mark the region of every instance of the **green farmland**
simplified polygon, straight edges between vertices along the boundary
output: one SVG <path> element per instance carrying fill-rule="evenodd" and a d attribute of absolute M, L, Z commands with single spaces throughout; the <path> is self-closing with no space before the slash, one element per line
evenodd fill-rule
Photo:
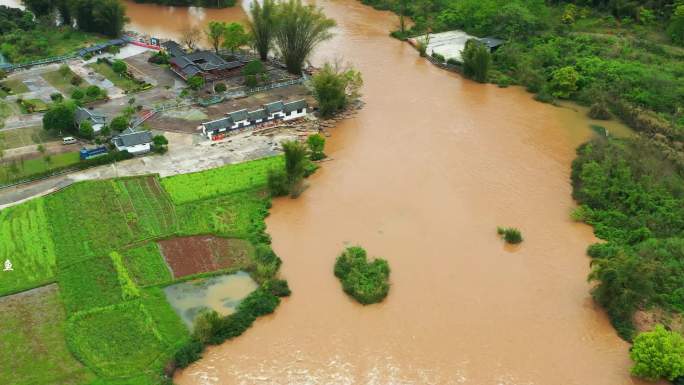
<path fill-rule="evenodd" d="M 195 274 L 194 278 L 224 273 L 247 266 L 254 279 L 266 288 L 275 277 L 279 262 L 270 249 L 264 223 L 271 200 L 265 190 L 267 169 L 283 165 L 281 157 L 226 167 L 201 173 L 162 179 L 154 175 L 76 183 L 58 192 L 0 211 L 0 260 L 12 260 L 14 271 L 0 273 L 0 331 L 2 351 L 19 351 L 23 354 L 0 355 L 0 383 L 32 384 L 153 385 L 165 383 L 164 369 L 191 338 L 190 332 L 166 299 L 163 288 L 176 282 L 156 242 L 181 236 L 206 235 L 244 239 L 260 249 L 249 264 Z M 270 291 L 259 289 L 250 301 L 265 301 L 276 307 L 279 301 Z M 29 294 L 32 298 L 20 313 L 5 310 Z M 252 320 L 263 313 L 244 309 L 242 319 Z M 33 355 L 48 369 L 36 373 Z M 26 320 L 47 321 L 37 325 L 28 325 Z M 31 338 L 37 338 L 36 343 L 25 345 Z M 241 333 L 232 333 L 222 338 L 235 337 Z M 233 245 L 244 247 L 244 240 Z M 250 321 L 239 327 L 249 327 Z"/>
<path fill-rule="evenodd" d="M 44 158 L 39 158 L 17 161 L 6 162 L 0 165 L 0 183 L 9 183 L 20 180 L 55 169 L 74 165 L 80 162 L 79 152 L 67 152 L 65 153 L 51 155 L 48 159 Z"/>

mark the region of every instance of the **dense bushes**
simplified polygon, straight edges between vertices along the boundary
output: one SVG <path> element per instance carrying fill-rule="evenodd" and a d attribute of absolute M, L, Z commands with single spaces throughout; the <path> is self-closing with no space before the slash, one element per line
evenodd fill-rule
<path fill-rule="evenodd" d="M 523 240 L 520 230 L 516 228 L 512 227 L 498 227 L 497 232 L 507 243 L 512 244 L 520 244 Z"/>
<path fill-rule="evenodd" d="M 482 83 L 486 82 L 491 63 L 491 56 L 488 48 L 478 41 L 472 39 L 467 42 L 462 54 L 463 60 L 463 72 L 465 76 Z"/>
<path fill-rule="evenodd" d="M 280 302 L 280 298 L 263 287 L 256 290 L 242 300 L 234 313 L 221 318 L 215 311 L 205 312 L 198 316 L 193 327 L 193 336 L 188 342 L 181 346 L 174 356 L 174 362 L 175 366 L 183 368 L 200 358 L 205 344 L 218 345 L 229 339 L 237 337 L 246 331 L 253 323 L 257 317 L 273 313 Z M 284 281 L 284 288 L 288 284 Z"/>
<path fill-rule="evenodd" d="M 382 259 L 376 259 L 368 263 L 366 251 L 360 247 L 349 247 L 337 258 L 334 269 L 335 276 L 339 278 L 346 293 L 354 298 L 359 302 L 365 305 L 380 302 L 387 296 L 389 289 L 389 279 L 390 269 L 386 260 Z"/>
<path fill-rule="evenodd" d="M 633 347 L 630 351 L 630 356 L 635 364 L 631 370 L 632 374 L 651 381 L 657 381 L 663 378 L 671 381 L 679 377 L 684 376 L 684 338 L 676 332 L 667 331 L 662 325 L 657 325 L 653 331 L 641 333 L 635 338 Z"/>
<path fill-rule="evenodd" d="M 684 237 L 684 177 L 676 165 L 664 158 L 658 148 L 643 139 L 619 140 L 599 139 L 581 146 L 578 150 L 578 158 L 573 162 L 572 177 L 574 198 L 583 206 L 574 213 L 575 218 L 593 225 L 595 234 L 608 242 L 591 246 L 587 252 L 593 257 L 590 279 L 597 283 L 592 293 L 596 301 L 606 308 L 611 320 L 621 336 L 630 340 L 634 331 L 632 316 L 636 310 L 656 307 L 668 312 L 684 312 Z"/>
<path fill-rule="evenodd" d="M 359 97 L 359 91 L 363 83 L 362 77 L 360 73 L 352 68 L 344 68 L 336 64 L 326 63 L 321 71 L 315 74 L 312 79 L 313 93 L 319 105 L 319 111 L 323 117 L 328 118 L 345 109 L 348 105 Z"/>

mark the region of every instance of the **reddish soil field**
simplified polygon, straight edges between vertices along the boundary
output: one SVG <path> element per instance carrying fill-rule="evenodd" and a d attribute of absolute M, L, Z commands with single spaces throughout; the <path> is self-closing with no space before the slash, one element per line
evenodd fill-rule
<path fill-rule="evenodd" d="M 158 242 L 164 257 L 171 269 L 175 278 L 205 272 L 234 267 L 246 267 L 250 261 L 250 256 L 253 252 L 253 247 L 247 240 L 222 238 L 211 236 L 190 236 L 170 239 Z"/>

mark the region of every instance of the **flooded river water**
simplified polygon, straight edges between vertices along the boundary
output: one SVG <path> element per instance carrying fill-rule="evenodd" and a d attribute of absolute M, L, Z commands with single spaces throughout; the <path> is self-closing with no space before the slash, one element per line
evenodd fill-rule
<path fill-rule="evenodd" d="M 316 1 L 339 24 L 335 38 L 319 49 L 314 62 L 343 57 L 362 71 L 365 80 L 364 99 L 368 105 L 354 118 L 336 127 L 326 149 L 332 160 L 310 179 L 310 188 L 298 199 L 277 199 L 267 222 L 274 248 L 284 261 L 282 272 L 294 291 L 273 316 L 259 320 L 241 337 L 209 350 L 201 361 L 176 375 L 179 385 L 218 384 L 351 384 L 599 385 L 630 385 L 628 345 L 619 339 L 605 316 L 592 302 L 586 278 L 589 268 L 585 248 L 594 241 L 590 227 L 569 220 L 572 205 L 569 175 L 575 147 L 591 135 L 585 114 L 538 103 L 520 88 L 500 89 L 495 86 L 478 84 L 441 70 L 422 60 L 411 47 L 386 36 L 397 20 L 391 14 L 374 10 L 354 0 Z M 335 257 L 348 244 L 362 244 L 370 253 L 390 260 L 392 288 L 385 303 L 364 307 L 353 302 L 343 292 L 332 272 Z M 518 226 L 526 240 L 519 248 L 506 248 L 495 233 L 498 225 Z"/>
<path fill-rule="evenodd" d="M 363 72 L 365 108 L 353 119 L 341 123 L 328 141 L 327 152 L 333 160 L 309 179 L 310 187 L 299 199 L 277 199 L 267 222 L 274 248 L 284 261 L 282 272 L 294 292 L 271 317 L 261 318 L 243 336 L 208 350 L 201 361 L 178 373 L 175 380 L 180 385 L 219 384 L 458 384 L 493 385 L 618 385 L 637 383 L 629 377 L 628 345 L 619 339 L 603 313 L 595 307 L 589 295 L 587 246 L 594 241 L 590 227 L 572 222 L 568 217 L 573 205 L 569 175 L 575 147 L 592 135 L 584 114 L 539 103 L 521 89 L 478 84 L 438 69 L 420 58 L 410 46 L 387 37 L 397 20 L 389 13 L 376 11 L 353 0 L 316 0 L 337 23 L 336 37 L 318 49 L 314 62 L 343 57 Z M 332 272 L 334 259 L 346 245 L 362 244 L 371 255 L 387 258 L 392 269 L 390 294 L 383 304 L 362 307 L 346 297 Z M 223 10 L 179 9 L 127 2 L 131 29 L 158 35 L 174 35 L 186 24 L 201 25 L 212 19 L 245 20 L 241 8 Z M 518 248 L 505 247 L 496 234 L 496 226 L 517 226 L 526 240 Z"/>

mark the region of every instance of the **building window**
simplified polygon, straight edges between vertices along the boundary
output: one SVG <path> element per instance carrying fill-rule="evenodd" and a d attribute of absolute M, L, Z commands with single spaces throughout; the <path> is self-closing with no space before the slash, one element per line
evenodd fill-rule
<path fill-rule="evenodd" d="M 303 109 L 301 108 L 297 110 L 297 113 L 302 113 L 303 111 Z"/>

